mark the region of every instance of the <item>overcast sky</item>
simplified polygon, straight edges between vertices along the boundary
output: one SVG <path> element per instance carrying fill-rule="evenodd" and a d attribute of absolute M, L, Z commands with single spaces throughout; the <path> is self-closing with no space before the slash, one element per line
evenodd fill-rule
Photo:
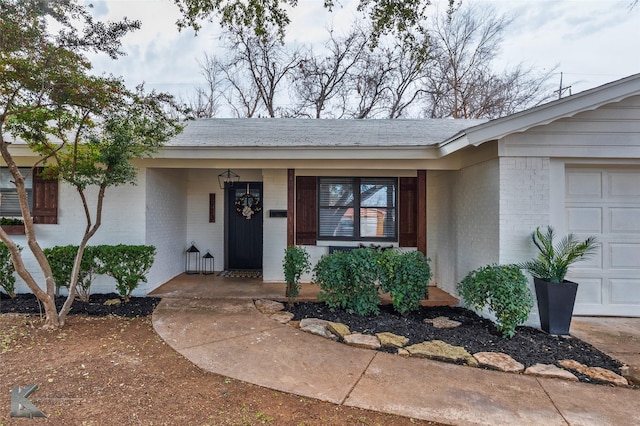
<path fill-rule="evenodd" d="M 640 5 L 630 9 L 631 0 L 496 0 L 492 1 L 462 0 L 467 3 L 491 4 L 499 13 L 507 13 L 514 20 L 508 30 L 497 67 L 510 67 L 521 63 L 542 70 L 558 66 L 555 82 L 559 85 L 561 71 L 563 75 L 563 86 L 571 86 L 571 92 L 575 93 L 640 72 Z M 142 21 L 142 29 L 124 38 L 124 49 L 128 55 L 114 62 L 106 58 L 92 58 L 96 71 L 122 76 L 131 87 L 144 81 L 147 87 L 170 92 L 184 99 L 192 94 L 195 86 L 203 83 L 197 61 L 203 59 L 205 53 L 220 53 L 220 28 L 214 24 L 206 24 L 197 37 L 192 30 L 178 31 L 175 23 L 180 13 L 172 0 L 92 0 L 94 15 L 101 20 L 118 20 L 126 17 Z M 293 25 L 288 30 L 287 41 L 307 43 L 326 38 L 326 29 L 329 24 L 346 32 L 356 16 L 354 0 L 341 0 L 343 7 L 329 13 L 322 8 L 323 0 L 299 0 L 299 5 L 292 14 Z M 429 8 L 434 14 L 438 5 Z"/>

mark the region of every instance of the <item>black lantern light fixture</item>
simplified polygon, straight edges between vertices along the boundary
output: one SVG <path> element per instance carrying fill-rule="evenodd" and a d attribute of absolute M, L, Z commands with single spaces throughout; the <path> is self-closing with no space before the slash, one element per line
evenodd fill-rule
<path fill-rule="evenodd" d="M 202 258 L 202 273 L 205 275 L 209 275 L 214 273 L 214 257 L 210 252 L 208 249 L 206 253 Z"/>
<path fill-rule="evenodd" d="M 236 183 L 240 181 L 240 176 L 234 172 L 229 169 L 226 171 L 218 175 L 218 180 L 220 189 L 225 189 L 226 186 L 232 187 Z"/>
<path fill-rule="evenodd" d="M 200 252 L 195 245 L 192 240 L 190 247 L 186 250 L 185 263 L 185 274 L 200 274 Z"/>

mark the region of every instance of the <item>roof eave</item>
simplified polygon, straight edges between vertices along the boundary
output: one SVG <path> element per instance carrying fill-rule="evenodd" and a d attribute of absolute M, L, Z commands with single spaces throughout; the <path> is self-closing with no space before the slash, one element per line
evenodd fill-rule
<path fill-rule="evenodd" d="M 292 159 L 333 159 L 340 158 L 351 159 L 355 158 L 364 160 L 373 159 L 413 160 L 417 158 L 424 159 L 437 159 L 441 157 L 437 145 L 415 146 L 329 146 L 246 146 L 242 147 L 234 146 L 199 146 L 163 146 L 154 157 L 159 158 L 193 159 L 212 158 L 239 158 Z M 358 155 L 354 157 L 356 151 Z"/>
<path fill-rule="evenodd" d="M 438 145 L 438 150 L 440 157 L 444 157 L 453 153 L 460 150 L 469 145 L 469 140 L 465 130 L 457 134 Z"/>
<path fill-rule="evenodd" d="M 500 118 L 472 127 L 461 132 L 467 144 L 476 146 L 492 140 L 498 140 L 510 134 L 523 132 L 533 127 L 548 124 L 559 119 L 571 117 L 579 113 L 596 109 L 606 104 L 618 102 L 632 96 L 640 95 L 640 74 L 637 74 L 582 92 L 529 109 L 524 111 Z M 459 134 L 444 142 L 441 146 L 449 144 L 461 138 Z"/>

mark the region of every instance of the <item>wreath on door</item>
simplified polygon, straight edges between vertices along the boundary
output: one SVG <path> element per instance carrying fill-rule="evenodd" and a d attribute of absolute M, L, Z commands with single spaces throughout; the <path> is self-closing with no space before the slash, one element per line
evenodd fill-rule
<path fill-rule="evenodd" d="M 245 194 L 237 198 L 235 202 L 235 208 L 237 213 L 244 217 L 248 220 L 252 218 L 252 216 L 261 210 L 260 201 L 257 197 L 249 193 L 245 193 Z"/>

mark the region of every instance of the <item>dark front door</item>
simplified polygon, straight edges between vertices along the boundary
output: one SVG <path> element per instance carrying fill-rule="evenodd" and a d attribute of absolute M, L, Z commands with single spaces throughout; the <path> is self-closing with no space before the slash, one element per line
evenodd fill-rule
<path fill-rule="evenodd" d="M 262 182 L 239 182 L 226 189 L 227 203 L 227 269 L 262 269 L 263 231 L 263 217 Z"/>

